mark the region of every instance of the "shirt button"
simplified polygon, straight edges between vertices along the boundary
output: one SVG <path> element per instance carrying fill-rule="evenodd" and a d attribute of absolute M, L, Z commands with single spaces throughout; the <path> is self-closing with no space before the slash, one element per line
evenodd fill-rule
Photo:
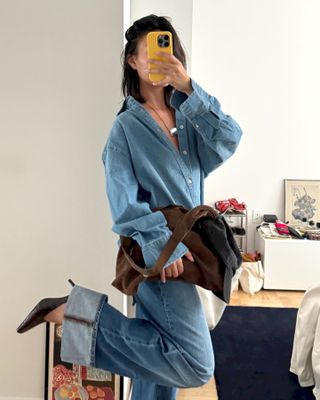
<path fill-rule="evenodd" d="M 179 128 L 182 129 L 185 127 L 182 125 L 180 125 Z"/>
<path fill-rule="evenodd" d="M 199 125 L 197 124 L 194 125 L 196 126 L 194 127 L 199 128 Z"/>
<path fill-rule="evenodd" d="M 183 154 L 186 155 L 187 153 L 187 151 L 185 150 L 183 150 Z"/>
<path fill-rule="evenodd" d="M 192 179 L 190 177 L 188 180 L 189 185 L 190 184 L 192 183 Z"/>

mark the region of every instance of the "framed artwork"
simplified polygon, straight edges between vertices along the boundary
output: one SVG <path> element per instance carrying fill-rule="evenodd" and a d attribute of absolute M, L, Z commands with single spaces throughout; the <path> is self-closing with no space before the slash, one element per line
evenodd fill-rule
<path fill-rule="evenodd" d="M 62 326 L 47 322 L 46 325 L 46 360 L 45 383 L 45 400 L 123 400 L 123 378 L 108 371 L 64 362 L 60 360 L 60 355 L 62 331 Z"/>
<path fill-rule="evenodd" d="M 307 221 L 320 222 L 320 180 L 304 180 L 284 179 L 285 189 L 285 221 L 289 221 L 290 224 L 295 225 L 301 225 L 301 224 L 305 217 Z"/>

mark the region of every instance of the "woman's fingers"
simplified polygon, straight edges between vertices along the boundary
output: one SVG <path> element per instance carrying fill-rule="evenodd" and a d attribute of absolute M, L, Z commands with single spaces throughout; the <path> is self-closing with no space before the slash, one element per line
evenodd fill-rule
<path fill-rule="evenodd" d="M 155 86 L 164 86 L 164 87 L 169 85 L 170 84 L 170 80 L 166 78 L 166 79 L 154 82 L 152 82 L 152 85 Z"/>
<path fill-rule="evenodd" d="M 164 284 L 166 281 L 166 277 L 171 278 L 176 278 L 181 274 L 183 273 L 184 269 L 182 258 L 177 259 L 179 260 L 174 261 L 171 265 L 167 267 L 162 269 L 160 274 L 161 276 L 161 280 Z M 189 260 L 193 262 L 194 262 L 194 259 L 191 252 L 189 250 L 184 256 Z"/>
<path fill-rule="evenodd" d="M 166 86 L 170 83 L 170 76 L 164 71 L 160 69 L 147 69 L 146 72 L 150 74 L 161 74 L 165 76 L 165 77 L 163 80 L 157 81 L 152 82 L 153 85 L 157 85 L 157 86 L 161 85 Z"/>
<path fill-rule="evenodd" d="M 185 256 L 187 259 L 193 262 L 194 262 L 194 259 L 191 252 L 190 251 L 186 253 Z"/>
<path fill-rule="evenodd" d="M 169 54 L 165 52 L 159 51 L 160 52 L 156 52 L 156 56 L 163 58 L 161 59 L 163 60 L 155 59 L 151 59 L 153 58 L 148 59 L 148 62 L 165 62 L 175 64 L 179 64 L 180 62 L 180 60 L 172 54 Z"/>
<path fill-rule="evenodd" d="M 172 278 L 172 268 L 174 263 L 169 266 L 170 267 L 165 268 L 166 273 L 166 277 L 170 278 L 171 276 Z"/>
<path fill-rule="evenodd" d="M 188 74 L 180 60 L 173 55 L 168 54 L 164 52 L 160 52 L 156 53 L 163 59 L 162 60 L 150 59 L 147 60 L 149 64 L 153 64 L 158 72 L 157 73 L 163 74 L 166 78 L 160 81 L 156 82 L 152 82 L 152 86 L 160 86 L 164 87 L 170 85 L 176 89 L 190 95 L 193 90 L 191 82 L 191 79 Z"/>
<path fill-rule="evenodd" d="M 184 269 L 183 262 L 181 258 L 178 260 L 177 261 L 177 267 L 178 273 L 177 277 L 178 276 L 183 273 Z"/>
<path fill-rule="evenodd" d="M 180 258 L 167 267 L 162 269 L 160 274 L 161 278 L 161 280 L 164 284 L 166 281 L 166 277 L 171 278 L 171 277 L 175 278 L 179 276 L 184 270 L 182 259 Z"/>
<path fill-rule="evenodd" d="M 165 283 L 166 281 L 165 272 L 166 274 L 164 267 L 161 271 L 160 276 L 161 274 L 161 279 L 162 283 Z"/>
<path fill-rule="evenodd" d="M 151 59 L 147 59 L 147 67 L 150 67 L 150 65 L 157 66 L 172 66 L 177 65 L 176 63 L 171 61 L 165 60 Z"/>
<path fill-rule="evenodd" d="M 157 67 L 155 68 L 149 68 L 145 70 L 147 73 L 152 74 L 161 74 L 165 76 L 166 77 L 162 80 L 157 81 L 152 83 L 153 86 L 163 86 L 163 87 L 167 86 L 171 83 L 173 78 L 178 72 L 177 68 L 177 64 L 170 58 L 166 61 L 162 61 L 158 60 L 148 59 L 148 63 L 149 62 Z"/>
<path fill-rule="evenodd" d="M 166 276 L 169 277 L 173 277 L 175 278 L 179 276 L 183 271 L 183 263 L 181 258 L 171 264 L 171 266 L 167 267 L 166 270 Z"/>
<path fill-rule="evenodd" d="M 178 268 L 178 261 L 180 260 L 176 260 L 173 264 L 171 271 L 172 273 L 172 277 L 175 278 L 179 275 Z"/>
<path fill-rule="evenodd" d="M 157 65 L 157 67 L 155 68 L 151 68 L 145 69 L 145 72 L 150 73 L 178 73 L 179 71 L 177 66 L 167 65 L 163 64 L 161 65 Z"/>

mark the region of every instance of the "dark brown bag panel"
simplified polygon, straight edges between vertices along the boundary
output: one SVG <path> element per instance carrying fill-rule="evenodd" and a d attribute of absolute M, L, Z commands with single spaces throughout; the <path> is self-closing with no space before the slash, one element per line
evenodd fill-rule
<path fill-rule="evenodd" d="M 184 266 L 184 272 L 176 278 L 166 278 L 167 280 L 174 279 L 179 279 L 196 284 L 210 290 L 224 301 L 229 302 L 230 294 L 231 279 L 235 271 L 241 265 L 241 257 L 238 249 L 234 248 L 233 237 L 225 223 L 226 232 L 222 232 L 223 225 L 220 220 L 215 243 L 215 222 L 217 217 L 222 218 L 211 206 L 201 205 L 189 210 L 180 205 L 172 205 L 165 207 L 152 209 L 162 211 L 167 221 L 167 225 L 172 232 L 171 236 L 162 251 L 155 265 L 151 268 L 146 268 L 141 249 L 138 243 L 131 237 L 120 236 L 120 245 L 117 257 L 116 268 L 116 278 L 111 284 L 125 294 L 133 295 L 137 292 L 138 286 L 143 280 L 159 280 L 161 270 L 180 241 L 188 247 L 192 254 L 195 262 L 189 261 L 186 257 L 182 258 Z M 204 229 L 201 223 L 205 217 L 211 221 L 210 229 Z M 213 251 L 213 247 L 210 243 L 219 244 L 220 250 Z M 211 235 L 209 242 L 204 235 Z"/>

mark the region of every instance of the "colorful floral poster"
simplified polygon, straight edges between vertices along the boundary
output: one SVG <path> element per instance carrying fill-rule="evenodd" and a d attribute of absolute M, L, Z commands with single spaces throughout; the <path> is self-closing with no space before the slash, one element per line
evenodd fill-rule
<path fill-rule="evenodd" d="M 120 376 L 104 370 L 68 363 L 61 361 L 60 356 L 62 330 L 62 326 L 47 322 L 46 350 L 45 400 L 122 400 L 122 380 Z"/>

